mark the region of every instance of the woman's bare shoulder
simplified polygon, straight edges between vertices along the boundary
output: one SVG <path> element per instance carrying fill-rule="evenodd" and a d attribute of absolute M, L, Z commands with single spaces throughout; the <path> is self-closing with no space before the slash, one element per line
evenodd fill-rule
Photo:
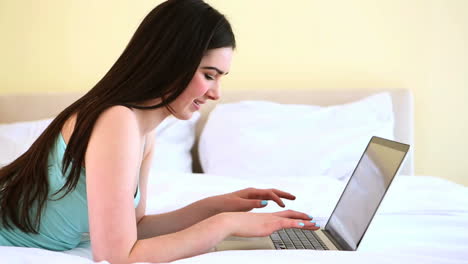
<path fill-rule="evenodd" d="M 85 161 L 87 172 L 87 178 L 93 178 L 96 174 L 104 180 L 107 178 L 125 182 L 134 182 L 134 177 L 138 171 L 141 161 L 142 146 L 144 141 L 144 135 L 142 135 L 138 127 L 138 121 L 132 110 L 122 106 L 114 106 L 105 110 L 97 119 L 92 130 L 86 150 Z M 127 176 L 132 175 L 132 177 Z"/>
<path fill-rule="evenodd" d="M 120 105 L 116 105 L 108 108 L 102 112 L 97 121 L 104 119 L 114 120 L 127 121 L 136 121 L 136 116 L 132 109 Z"/>
<path fill-rule="evenodd" d="M 112 125 L 112 127 L 129 125 L 133 124 L 133 128 L 137 130 L 137 122 L 136 117 L 132 110 L 126 107 L 118 105 L 119 106 L 113 106 L 103 111 L 96 121 L 95 126 L 105 126 Z M 61 131 L 64 139 L 67 144 L 69 140 L 74 131 L 76 120 L 76 113 L 72 115 L 67 119 L 64 124 Z"/>
<path fill-rule="evenodd" d="M 91 134 L 90 141 L 94 138 L 99 138 L 100 141 L 119 143 L 128 143 L 140 145 L 144 140 L 144 136 L 141 132 L 137 117 L 132 110 L 123 106 L 114 106 L 105 110 L 97 119 Z"/>

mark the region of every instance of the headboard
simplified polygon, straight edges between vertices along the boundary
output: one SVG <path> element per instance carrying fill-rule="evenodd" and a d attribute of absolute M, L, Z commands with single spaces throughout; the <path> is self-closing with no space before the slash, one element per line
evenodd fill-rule
<path fill-rule="evenodd" d="M 289 104 L 311 104 L 325 106 L 351 102 L 379 92 L 388 91 L 391 95 L 393 104 L 395 123 L 395 140 L 405 143 L 410 144 L 411 148 L 406 161 L 400 172 L 405 175 L 414 175 L 414 166 L 413 151 L 414 147 L 413 132 L 413 100 L 411 91 L 404 89 L 337 89 L 333 90 L 327 89 L 296 90 L 292 89 L 286 90 L 267 90 L 241 89 L 239 90 L 226 90 L 222 92 L 222 98 L 218 103 L 234 102 L 244 100 L 268 100 L 280 103 Z M 84 93 L 80 92 L 71 92 L 67 93 L 16 94 L 8 95 L 0 95 L 0 123 L 37 120 L 54 116 L 80 97 Z M 192 150 L 194 172 L 202 172 L 198 157 L 198 139 L 205 123 L 209 113 L 214 107 L 216 103 L 208 103 L 201 108 L 201 112 L 202 116 L 197 125 L 196 134 L 196 141 Z"/>

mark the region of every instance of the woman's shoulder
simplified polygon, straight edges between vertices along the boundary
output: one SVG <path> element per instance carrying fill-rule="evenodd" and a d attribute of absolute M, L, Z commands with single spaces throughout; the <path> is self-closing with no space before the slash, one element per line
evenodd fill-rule
<path fill-rule="evenodd" d="M 115 130 L 119 127 L 125 127 L 130 128 L 137 129 L 137 121 L 135 115 L 132 110 L 128 108 L 123 106 L 117 105 L 118 106 L 113 106 L 103 111 L 98 118 L 94 126 L 95 128 L 98 126 L 112 126 Z M 73 114 L 64 124 L 61 131 L 66 144 L 67 144 L 70 138 L 74 131 L 76 122 L 76 114 Z M 132 127 L 126 127 L 130 125 Z"/>
<path fill-rule="evenodd" d="M 90 140 L 97 139 L 98 141 L 110 143 L 113 142 L 121 142 L 119 143 L 128 142 L 137 143 L 143 141 L 143 136 L 141 133 L 137 117 L 132 110 L 123 106 L 112 106 L 101 113 L 101 114 L 97 119 L 92 130 Z"/>
<path fill-rule="evenodd" d="M 100 160 L 100 162 L 111 162 L 113 156 L 116 160 L 121 159 L 130 160 L 130 157 L 136 156 L 140 153 L 142 145 L 144 141 L 144 137 L 141 133 L 137 118 L 133 111 L 123 106 L 112 106 L 101 113 L 97 119 L 92 129 L 87 149 L 87 158 Z M 101 157 L 109 157 L 102 161 Z"/>
<path fill-rule="evenodd" d="M 113 106 L 103 111 L 96 121 L 95 126 L 99 127 L 100 126 L 108 126 L 106 130 L 119 129 L 138 129 L 138 122 L 137 117 L 134 112 L 130 109 L 124 106 L 116 105 L 118 106 Z"/>
<path fill-rule="evenodd" d="M 102 112 L 98 120 L 103 118 L 110 119 L 118 119 L 122 121 L 129 120 L 127 121 L 135 120 L 136 122 L 136 116 L 133 110 L 127 107 L 120 105 L 116 105 L 108 108 Z"/>

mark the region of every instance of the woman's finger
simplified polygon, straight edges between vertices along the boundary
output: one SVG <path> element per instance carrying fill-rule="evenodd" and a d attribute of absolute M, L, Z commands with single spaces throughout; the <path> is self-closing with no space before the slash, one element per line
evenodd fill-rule
<path fill-rule="evenodd" d="M 318 230 L 320 227 L 314 223 L 312 222 L 299 219 L 286 219 L 282 220 L 282 228 L 297 228 L 313 230 Z"/>
<path fill-rule="evenodd" d="M 264 195 L 269 193 L 273 193 L 278 196 L 278 197 L 283 198 L 290 200 L 295 200 L 296 198 L 295 196 L 289 193 L 276 189 L 265 189 L 247 188 L 249 189 L 245 189 L 245 195 L 248 195 L 248 198 L 258 198 L 258 199 L 262 198 L 261 195 Z"/>
<path fill-rule="evenodd" d="M 295 200 L 296 198 L 295 196 L 289 193 L 276 189 L 269 189 L 272 191 L 277 195 L 282 198 L 284 198 L 290 200 Z"/>
<path fill-rule="evenodd" d="M 270 189 L 253 189 L 249 195 L 248 198 L 253 199 L 272 200 L 276 202 L 279 206 L 284 207 L 285 207 L 284 203 L 278 195 Z"/>
<path fill-rule="evenodd" d="M 310 221 L 304 221 L 298 220 L 298 221 L 303 223 L 305 225 L 298 224 L 304 229 L 315 230 L 313 231 L 320 229 L 320 226 L 313 221 L 312 222 Z"/>
<path fill-rule="evenodd" d="M 287 218 L 291 218 L 308 220 L 312 220 L 313 218 L 313 217 L 307 214 L 300 212 L 292 210 L 286 210 L 284 211 L 273 213 L 274 215 Z"/>
<path fill-rule="evenodd" d="M 273 192 L 271 192 L 271 194 L 272 200 L 276 202 L 279 206 L 284 208 L 285 206 L 283 202 L 280 197 Z"/>

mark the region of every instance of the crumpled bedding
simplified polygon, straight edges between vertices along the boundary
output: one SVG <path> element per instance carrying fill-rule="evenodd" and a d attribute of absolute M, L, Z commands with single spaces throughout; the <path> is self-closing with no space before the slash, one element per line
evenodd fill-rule
<path fill-rule="evenodd" d="M 394 180 L 374 219 L 368 229 L 357 251 L 352 252 L 332 251 L 282 250 L 226 251 L 214 252 L 171 262 L 175 263 L 202 263 L 206 264 L 231 263 L 254 263 L 258 262 L 279 263 L 293 262 L 298 263 L 360 263 L 468 263 L 468 187 L 463 186 L 440 178 L 429 176 L 409 176 L 399 175 Z M 233 191 L 249 187 L 264 188 L 276 188 L 293 193 L 298 198 L 294 201 L 285 201 L 286 208 L 305 212 L 314 216 L 321 226 L 325 226 L 327 220 L 340 196 L 346 182 L 321 176 L 306 178 L 288 178 L 271 176 L 268 182 L 251 179 L 247 180 L 217 175 L 185 173 L 175 173 L 159 174 L 152 173 L 148 187 L 147 213 L 159 213 L 173 210 L 205 197 Z M 0 263 L 93 263 L 89 242 L 83 242 L 78 248 L 63 252 L 54 252 L 41 249 L 6 247 L 0 247 Z M 254 211 L 261 212 L 279 211 L 284 209 L 270 202 L 268 206 Z"/>

